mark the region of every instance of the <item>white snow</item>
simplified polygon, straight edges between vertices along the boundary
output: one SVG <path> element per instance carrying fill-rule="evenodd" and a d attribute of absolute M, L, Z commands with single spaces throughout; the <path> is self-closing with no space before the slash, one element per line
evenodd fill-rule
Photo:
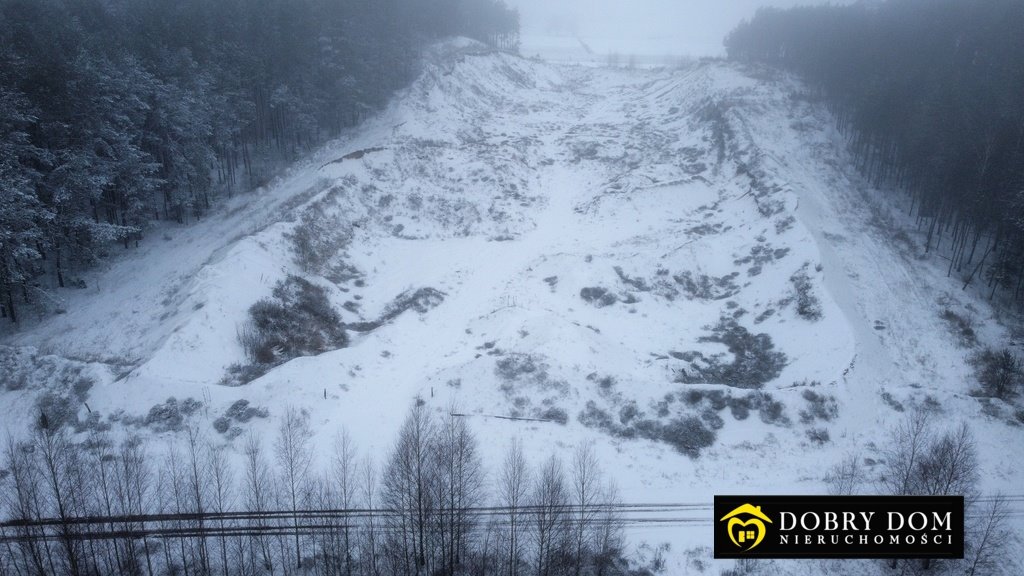
<path fill-rule="evenodd" d="M 989 305 L 947 278 L 941 261 L 922 257 L 920 248 L 894 241 L 903 213 L 858 178 L 825 112 L 801 99 L 798 83 L 707 61 L 672 70 L 623 70 L 546 64 L 488 51 L 473 42 L 443 44 L 429 54 L 421 78 L 386 110 L 256 192 L 231 199 L 204 221 L 184 226 L 160 225 L 140 245 L 88 277 L 88 290 L 62 292 L 68 310 L 3 338 L 6 345 L 88 363 L 105 375 L 87 398 L 92 412 L 141 414 L 171 396 L 204 401 L 200 419 L 212 421 L 238 398 L 269 409 L 272 417 L 250 425 L 269 434 L 286 404 L 308 409 L 325 452 L 339 427 L 347 427 L 360 450 L 383 458 L 416 396 L 440 413 L 454 402 L 471 417 L 493 468 L 512 438 L 519 437 L 537 462 L 553 451 L 567 454 L 580 441 L 594 441 L 605 469 L 618 481 L 625 502 L 709 502 L 715 493 L 820 493 L 826 467 L 852 450 L 874 458 L 887 430 L 903 416 L 881 398 L 884 391 L 909 409 L 931 396 L 938 402 L 942 421 L 969 420 L 980 443 L 986 491 L 1018 492 L 1022 482 L 1020 431 L 1001 418 L 983 415 L 979 401 L 967 395 L 972 379 L 966 356 L 937 314 L 946 306 L 973 312 L 984 340 L 1003 336 Z M 229 365 L 246 361 L 235 335 L 249 308 L 289 273 L 299 273 L 286 236 L 310 210 L 338 215 L 355 233 L 340 259 L 362 272 L 362 285 L 319 278 L 338 306 L 353 301 L 361 313 L 341 312 L 347 322 L 373 319 L 403 291 L 431 286 L 447 295 L 441 305 L 422 314 L 411 310 L 370 334 L 354 334 L 351 347 L 286 363 L 245 387 L 219 386 Z M 694 460 L 659 442 L 613 438 L 576 420 L 590 400 L 613 415 L 630 399 L 653 418 L 657 402 L 688 387 L 673 382 L 674 371 L 687 365 L 669 352 L 727 353 L 724 345 L 699 341 L 720 318 L 742 309 L 738 322 L 753 333 L 768 333 L 789 364 L 764 388 L 786 404 L 790 427 L 763 424 L 756 415 L 738 422 L 725 409 L 716 444 Z M 805 379 L 839 400 L 840 418 L 828 424 L 832 442 L 820 447 L 809 442 L 798 416 Z M 689 571 L 685 550 L 710 543 L 709 527 L 636 530 L 634 539 L 672 543 L 669 573 Z M 719 300 L 688 297 L 672 277 L 686 272 L 720 278 L 736 272 L 736 293 Z M 805 265 L 824 316 L 814 323 L 796 315 L 790 277 Z M 4 392 L 1 427 L 18 430 L 34 418 L 30 391 Z M 506 382 L 495 370 L 499 359 L 530 354 L 546 377 Z M 553 406 L 568 413 L 569 424 L 509 421 L 492 416 L 535 416 Z M 579 296 L 586 287 L 605 287 L 621 301 L 599 309 Z M 717 102 L 730 135 L 720 152 L 708 106 Z M 754 275 L 742 260 L 760 246 L 777 255 Z M 380 146 L 360 159 L 329 163 L 347 153 Z M 591 373 L 616 379 L 612 392 L 603 392 Z M 105 364 L 132 364 L 131 371 L 119 380 Z M 626 283 L 614 269 L 647 285 L 647 292 Z M 678 400 L 669 410 L 689 413 Z M 754 323 L 769 308 L 776 313 Z"/>

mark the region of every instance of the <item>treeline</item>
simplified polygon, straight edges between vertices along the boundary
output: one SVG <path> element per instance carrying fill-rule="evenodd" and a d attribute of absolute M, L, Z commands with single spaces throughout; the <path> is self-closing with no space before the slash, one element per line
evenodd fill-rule
<path fill-rule="evenodd" d="M 1024 3 L 1019 0 L 891 0 L 881 3 L 760 10 L 751 21 L 743 23 L 725 39 L 729 58 L 766 63 L 798 73 L 827 100 L 843 133 L 848 136 L 859 168 L 877 184 L 893 185 L 909 192 L 919 227 L 927 230 L 926 250 L 941 250 L 950 258 L 949 273 L 959 271 L 968 283 L 980 274 L 990 283 L 990 297 L 1000 288 L 1019 301 L 1024 297 L 1024 98 L 1024 33 Z"/>
<path fill-rule="evenodd" d="M 156 456 L 136 437 L 116 445 L 100 434 L 76 445 L 63 430 L 38 429 L 28 441 L 6 440 L 0 484 L 4 520 L 10 520 L 0 535 L 0 576 L 172 575 L 423 575 L 490 574 L 551 576 L 624 574 L 622 526 L 615 487 L 605 480 L 591 448 L 579 446 L 568 466 L 555 456 L 533 465 L 517 443 L 508 450 L 499 469 L 488 474 L 481 462 L 478 442 L 464 419 L 450 414 L 439 421 L 421 404 L 411 410 L 382 469 L 369 454 L 361 457 L 345 432 L 338 434 L 326 469 L 317 469 L 307 416 L 290 408 L 282 417 L 270 448 L 252 433 L 244 441 L 239 460 L 223 446 L 208 443 L 194 427 Z"/>
<path fill-rule="evenodd" d="M 512 49 L 518 40 L 518 14 L 494 0 L 0 0 L 0 316 L 17 322 L 21 306 L 38 302 L 47 288 L 81 285 L 74 272 L 94 262 L 115 242 L 131 246 L 154 218 L 184 222 L 201 216 L 219 194 L 265 182 L 275 164 L 291 159 L 360 120 L 413 77 L 419 47 L 443 36 L 464 35 Z"/>

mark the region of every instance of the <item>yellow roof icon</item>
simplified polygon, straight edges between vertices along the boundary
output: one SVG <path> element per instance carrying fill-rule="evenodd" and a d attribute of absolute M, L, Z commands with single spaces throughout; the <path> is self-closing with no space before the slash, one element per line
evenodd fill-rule
<path fill-rule="evenodd" d="M 768 523 L 772 523 L 769 517 L 762 512 L 760 506 L 755 507 L 749 504 L 745 504 L 738 507 L 728 514 L 720 519 L 721 522 L 741 514 L 746 514 L 754 516 Z"/>

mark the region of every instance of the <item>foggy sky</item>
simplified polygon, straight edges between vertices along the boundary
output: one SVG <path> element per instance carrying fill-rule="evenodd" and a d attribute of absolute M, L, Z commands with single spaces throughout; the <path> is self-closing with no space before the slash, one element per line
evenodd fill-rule
<path fill-rule="evenodd" d="M 722 38 L 744 18 L 750 18 L 760 6 L 788 7 L 797 5 L 824 4 L 825 0 L 505 0 L 509 5 L 519 9 L 522 19 L 525 52 L 529 50 L 530 37 L 545 36 L 578 36 L 594 47 L 594 51 L 648 54 L 687 54 L 696 56 L 723 55 Z"/>

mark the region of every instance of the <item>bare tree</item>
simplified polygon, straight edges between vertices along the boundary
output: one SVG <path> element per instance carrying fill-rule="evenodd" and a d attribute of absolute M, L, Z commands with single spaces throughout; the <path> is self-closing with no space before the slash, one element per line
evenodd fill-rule
<path fill-rule="evenodd" d="M 171 475 L 166 466 L 160 466 L 157 471 L 155 489 L 155 512 L 158 514 L 172 514 L 175 512 L 173 503 L 173 499 L 170 493 L 172 489 Z M 170 571 L 176 571 L 174 565 L 171 553 L 171 546 L 169 542 L 165 542 L 161 549 L 163 553 L 163 562 L 165 570 Z M 168 527 L 168 523 L 164 521 L 159 521 L 159 527 L 163 529 Z M 183 545 L 183 540 L 179 539 L 179 545 Z M 182 549 L 182 556 L 184 556 L 183 547 Z"/>
<path fill-rule="evenodd" d="M 553 454 L 542 467 L 533 485 L 531 501 L 534 516 L 533 523 L 533 538 L 537 576 L 549 576 L 553 573 L 555 559 L 560 556 L 567 536 L 567 530 L 569 495 L 565 482 L 565 477 L 562 462 Z"/>
<path fill-rule="evenodd" d="M 518 439 L 514 439 L 505 456 L 500 476 L 498 480 L 498 491 L 499 505 L 506 509 L 508 518 L 507 555 L 509 576 L 518 576 L 523 554 L 523 545 L 521 541 L 527 522 L 525 509 L 528 502 L 530 486 L 530 475 L 528 466 L 522 450 L 522 445 Z"/>
<path fill-rule="evenodd" d="M 927 412 L 918 410 L 913 412 L 892 431 L 892 440 L 885 451 L 886 467 L 880 480 L 881 486 L 886 493 L 893 495 L 907 495 L 916 493 L 920 488 L 920 478 L 918 472 L 921 460 L 931 441 L 931 432 Z"/>
<path fill-rule="evenodd" d="M 498 525 L 500 521 L 497 517 L 491 517 L 486 523 L 482 535 L 479 539 L 480 544 L 469 561 L 471 565 L 466 569 L 468 573 L 479 574 L 501 574 L 501 562 L 504 555 L 502 551 L 501 535 Z"/>
<path fill-rule="evenodd" d="M 128 438 L 121 443 L 116 471 L 116 490 L 119 513 L 125 517 L 140 516 L 149 512 L 149 501 L 152 477 L 148 462 L 148 456 L 139 437 L 134 436 Z M 153 564 L 147 539 L 143 535 L 142 542 L 143 552 L 146 558 L 147 576 L 154 576 Z M 127 520 L 124 525 L 125 532 L 131 532 L 138 528 L 145 532 L 145 524 L 138 525 L 133 521 Z"/>
<path fill-rule="evenodd" d="M 981 512 L 980 518 L 972 527 L 972 535 L 969 554 L 966 559 L 967 563 L 966 572 L 967 576 L 978 576 L 988 574 L 995 574 L 1004 563 L 1007 550 L 1012 542 L 1007 526 L 1010 511 L 1008 501 L 1004 495 L 998 494 L 992 498 Z"/>
<path fill-rule="evenodd" d="M 372 458 L 367 454 L 360 467 L 360 486 L 362 506 L 367 512 L 360 554 L 362 573 L 367 576 L 380 576 L 381 572 L 378 565 L 377 525 L 373 510 L 377 504 L 377 475 L 376 466 Z"/>
<path fill-rule="evenodd" d="M 969 502 L 976 496 L 979 476 L 976 444 L 969 426 L 962 422 L 958 427 L 935 437 L 929 445 L 918 466 L 919 486 L 918 493 L 926 495 L 965 495 Z"/>
<path fill-rule="evenodd" d="M 618 510 L 621 502 L 617 485 L 610 480 L 603 486 L 601 499 L 602 503 L 596 522 L 596 534 L 594 543 L 595 571 L 596 576 L 602 576 L 615 566 L 616 559 L 622 555 L 624 544 L 624 521 Z"/>
<path fill-rule="evenodd" d="M 966 495 L 969 499 L 975 493 L 978 480 L 977 448 L 969 426 L 965 423 L 943 433 L 936 433 L 930 424 L 927 413 L 917 410 L 893 430 L 891 443 L 885 451 L 886 463 L 880 485 L 891 495 Z"/>
<path fill-rule="evenodd" d="M 602 475 L 595 455 L 590 444 L 580 444 L 575 450 L 572 463 L 572 502 L 574 506 L 572 527 L 575 550 L 575 576 L 580 575 L 586 562 L 586 553 L 591 544 L 592 528 L 598 513 L 598 503 L 601 492 Z"/>
<path fill-rule="evenodd" d="M 239 576 L 257 576 L 253 559 L 255 558 L 254 549 L 252 546 L 253 539 L 240 536 L 230 540 L 232 564 L 235 568 L 235 573 Z"/>
<path fill-rule="evenodd" d="M 855 495 L 865 480 L 865 473 L 861 464 L 861 456 L 855 453 L 848 455 L 842 460 L 830 468 L 824 479 L 831 495 Z"/>
<path fill-rule="evenodd" d="M 302 568 L 302 555 L 297 512 L 301 509 L 302 502 L 307 486 L 312 454 L 310 446 L 311 433 L 306 415 L 293 407 L 288 407 L 280 423 L 274 449 L 281 475 L 281 480 L 284 491 L 283 495 L 293 515 L 294 541 L 296 567 Z"/>
<path fill-rule="evenodd" d="M 209 475 L 206 466 L 208 460 L 203 452 L 206 445 L 202 438 L 198 425 L 189 425 L 186 430 L 187 462 L 187 476 L 186 480 L 189 503 L 191 510 L 196 516 L 196 523 L 199 535 L 197 541 L 199 569 L 203 575 L 211 572 L 210 567 L 209 554 L 205 532 L 205 522 L 204 517 L 207 512 L 209 498 L 208 493 Z"/>
<path fill-rule="evenodd" d="M 428 555 L 428 530 L 434 506 L 431 485 L 434 479 L 434 463 L 430 457 L 435 430 L 433 421 L 423 404 L 417 402 L 406 418 L 389 461 L 383 483 L 383 499 L 386 506 L 394 512 L 389 518 L 392 525 L 389 530 L 388 557 L 393 572 L 408 574 L 430 574 L 432 555 Z"/>
<path fill-rule="evenodd" d="M 267 538 L 264 534 L 265 522 L 262 514 L 272 509 L 274 499 L 271 472 L 259 438 L 255 433 L 250 432 L 246 439 L 244 450 L 245 468 L 245 501 L 246 509 L 253 518 L 255 528 L 251 547 L 255 550 L 251 555 L 254 562 L 258 559 L 261 570 L 273 573 L 274 569 L 273 553 Z"/>
<path fill-rule="evenodd" d="M 40 453 L 43 475 L 48 488 L 54 512 L 59 523 L 59 541 L 62 549 L 66 572 L 71 576 L 80 576 L 82 571 L 79 542 L 75 537 L 73 525 L 70 521 L 75 514 L 77 492 L 81 487 L 76 484 L 72 468 L 78 466 L 77 453 L 70 448 L 66 433 L 63 429 L 54 430 L 46 427 L 39 427 L 35 439 L 35 444 Z"/>
<path fill-rule="evenodd" d="M 472 520 L 469 509 L 479 506 L 483 499 L 484 474 L 478 451 L 477 441 L 462 417 L 454 416 L 459 412 L 453 404 L 436 435 L 433 445 L 436 480 L 434 484 L 438 509 L 437 519 L 441 553 L 442 573 L 454 574 L 466 555 L 469 537 L 472 530 Z"/>
<path fill-rule="evenodd" d="M 227 457 L 225 447 L 211 444 L 207 447 L 208 462 L 207 467 L 209 472 L 211 505 L 214 512 L 222 514 L 232 511 L 234 507 L 235 493 L 235 483 L 233 469 Z M 223 576 L 228 576 L 230 565 L 228 558 L 229 550 L 227 539 L 223 532 L 231 526 L 222 517 L 217 521 L 221 532 L 219 540 L 220 557 Z"/>
<path fill-rule="evenodd" d="M 12 519 L 30 523 L 44 516 L 41 505 L 43 498 L 43 480 L 35 455 L 34 447 L 17 441 L 8 434 L 5 449 L 6 468 L 9 475 L 9 490 L 0 493 L 4 498 Z M 19 570 L 25 574 L 40 575 L 56 573 L 48 542 L 43 536 L 41 529 L 30 525 L 17 528 L 19 556 L 22 564 Z"/>
<path fill-rule="evenodd" d="M 165 468 L 169 485 L 170 504 L 174 514 L 183 515 L 190 513 L 189 504 L 188 471 L 182 461 L 182 455 L 177 445 L 171 443 L 168 447 L 165 458 Z M 178 542 L 182 569 L 185 576 L 190 576 L 190 568 L 196 566 L 196 555 L 194 543 L 191 539 L 179 538 Z"/>
<path fill-rule="evenodd" d="M 346 576 L 350 576 L 353 572 L 353 550 L 351 542 L 351 529 L 352 517 L 348 511 L 355 507 L 355 503 L 357 499 L 356 458 L 356 452 L 347 429 L 343 428 L 336 437 L 334 443 L 334 454 L 332 460 L 333 478 L 337 493 L 337 500 L 340 507 L 345 513 L 342 522 L 342 543 L 341 552 Z"/>
<path fill-rule="evenodd" d="M 1008 347 L 1000 350 L 986 348 L 977 354 L 972 360 L 976 367 L 977 377 L 985 392 L 993 396 L 1004 400 L 1014 395 L 1024 382 L 1024 366 L 1019 358 Z"/>
<path fill-rule="evenodd" d="M 319 576 L 335 576 L 344 573 L 344 560 L 342 550 L 342 540 L 339 535 L 341 527 L 337 525 L 333 512 L 339 508 L 339 498 L 334 481 L 330 474 L 324 474 L 316 477 L 310 481 L 309 502 L 307 509 L 324 513 L 319 522 L 310 531 L 311 547 L 315 555 L 319 550 L 320 562 L 315 563 L 313 569 L 315 574 Z M 311 524 L 313 520 L 306 521 Z"/>
<path fill-rule="evenodd" d="M 978 494 L 977 487 L 979 476 L 976 444 L 969 427 L 965 422 L 956 428 L 944 433 L 933 439 L 924 457 L 920 459 L 919 472 L 920 493 L 927 495 L 965 495 L 967 509 L 973 508 Z M 925 559 L 922 563 L 923 568 L 928 569 L 931 565 L 931 560 Z"/>
<path fill-rule="evenodd" d="M 72 575 L 74 570 L 65 544 L 71 543 L 80 576 L 182 574 L 186 576 L 261 576 L 265 574 L 335 576 L 398 574 L 427 576 L 477 573 L 552 576 L 572 573 L 602 576 L 621 568 L 622 522 L 616 511 L 617 489 L 604 481 L 592 447 L 579 445 L 568 471 L 554 454 L 532 475 L 518 440 L 511 443 L 495 486 L 499 509 L 486 523 L 480 521 L 486 486 L 477 440 L 464 419 L 452 412 L 437 425 L 422 403 L 411 408 L 390 456 L 383 482 L 379 484 L 373 460 L 367 457 L 358 465 L 350 437 L 343 431 L 336 439 L 331 467 L 313 476 L 311 436 L 306 415 L 290 409 L 279 425 L 273 446 L 280 473 L 275 475 L 257 435 L 250 433 L 244 445 L 244 483 L 237 484 L 227 448 L 207 441 L 195 426 L 167 446 L 161 465 L 151 469 L 141 440 L 127 438 L 116 452 L 102 435 L 93 435 L 84 452 L 61 433 L 40 433 L 33 443 L 18 443 L 9 437 L 0 488 L 0 511 L 26 522 L 10 542 L 0 533 L 0 576 Z M 960 462 L 967 443 L 952 435 L 919 459 L 922 469 L 947 472 L 944 461 Z M 154 555 L 142 533 L 156 527 L 166 539 Z M 250 517 L 241 521 L 229 513 L 240 506 Z M 96 481 L 87 480 L 85 464 L 91 465 Z M 81 528 L 80 518 L 87 517 L 93 528 Z"/>
<path fill-rule="evenodd" d="M 954 429 L 938 434 L 932 428 L 925 412 L 919 411 L 913 413 L 893 431 L 891 444 L 886 451 L 886 464 L 881 481 L 882 488 L 892 495 L 965 495 L 967 508 L 971 507 L 977 495 L 978 472 L 977 449 L 969 426 L 963 423 Z M 921 562 L 922 569 L 931 568 L 931 561 L 926 559 Z M 896 568 L 899 564 L 898 559 L 892 559 L 889 567 Z"/>
<path fill-rule="evenodd" d="M 89 436 L 86 446 L 93 478 L 94 492 L 99 513 L 109 517 L 115 516 L 116 488 L 115 457 L 112 453 L 109 439 L 103 434 L 93 431 Z M 134 562 L 133 544 L 130 539 L 112 538 L 101 543 L 105 552 L 105 571 L 112 573 L 138 572 Z M 112 521 L 108 526 L 111 533 L 117 529 Z M 90 546 L 96 546 L 95 541 L 89 541 Z M 94 555 L 93 563 L 97 564 L 98 560 Z"/>
<path fill-rule="evenodd" d="M 21 575 L 15 571 L 19 568 L 17 567 L 15 554 L 8 538 L 8 535 L 5 527 L 0 524 L 0 538 L 4 543 L 3 549 L 0 549 L 0 576 L 11 576 L 15 574 Z M 0 484 L 0 490 L 7 487 Z"/>

